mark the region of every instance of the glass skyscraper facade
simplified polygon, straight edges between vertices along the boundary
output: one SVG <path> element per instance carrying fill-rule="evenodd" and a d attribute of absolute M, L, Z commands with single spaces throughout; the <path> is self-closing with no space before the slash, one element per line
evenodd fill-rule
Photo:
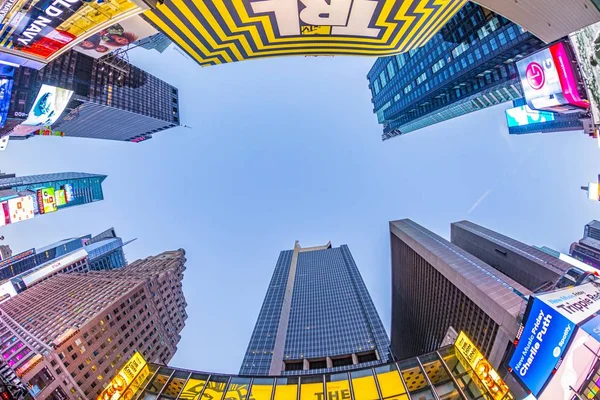
<path fill-rule="evenodd" d="M 523 97 L 522 89 L 515 64 L 516 60 L 544 46 L 543 42 L 503 17 L 473 3 L 467 3 L 434 37 L 421 48 L 391 57 L 379 58 L 367 75 L 375 112 L 379 123 L 383 125 L 383 140 L 420 129 L 433 124 L 491 106 Z"/>
<path fill-rule="evenodd" d="M 91 271 L 110 270 L 122 268 L 128 264 L 122 247 L 132 241 L 124 242 L 115 232 L 114 228 L 111 228 L 93 237 L 85 243 L 85 249 L 88 253 L 88 258 L 89 268 Z"/>
<path fill-rule="evenodd" d="M 390 359 L 388 338 L 348 247 L 344 245 L 333 249 L 330 244 L 318 247 L 301 248 L 297 242 L 294 249 L 281 252 L 246 353 L 239 374 L 268 375 L 294 375 L 341 371 L 384 363 Z"/>

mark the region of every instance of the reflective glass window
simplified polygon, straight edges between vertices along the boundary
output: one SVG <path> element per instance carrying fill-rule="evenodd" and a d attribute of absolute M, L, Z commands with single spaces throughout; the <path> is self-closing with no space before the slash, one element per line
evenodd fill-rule
<path fill-rule="evenodd" d="M 155 399 L 157 394 L 160 392 L 167 382 L 169 378 L 173 371 L 172 369 L 161 367 L 155 376 L 150 383 L 146 388 L 142 397 L 144 399 Z"/>
<path fill-rule="evenodd" d="M 225 398 L 228 400 L 245 400 L 247 395 L 250 384 L 250 378 L 232 377 L 228 387 L 227 392 Z"/>
<path fill-rule="evenodd" d="M 201 392 L 204 387 L 208 377 L 207 375 L 199 374 L 192 374 L 186 384 L 179 398 L 183 400 L 197 400 Z"/>
<path fill-rule="evenodd" d="M 427 387 L 428 385 L 426 378 L 421 369 L 416 359 L 410 359 L 398 363 L 401 373 L 407 388 L 410 393 L 415 393 L 420 391 Z"/>
<path fill-rule="evenodd" d="M 275 395 L 275 400 L 289 400 L 297 398 L 297 388 L 298 378 L 278 378 L 276 382 Z"/>
<path fill-rule="evenodd" d="M 206 400 L 220 400 L 223 396 L 226 387 L 229 380 L 228 376 L 211 375 L 209 380 L 203 393 L 201 399 Z"/>
<path fill-rule="evenodd" d="M 161 399 L 175 399 L 182 390 L 184 386 L 189 375 L 189 372 L 182 371 L 178 370 L 174 374 L 161 395 Z"/>
<path fill-rule="evenodd" d="M 315 376 L 303 377 L 301 378 L 300 397 L 301 400 L 323 400 L 324 398 L 323 391 L 324 387 L 323 382 L 323 375 L 319 375 Z"/>
<path fill-rule="evenodd" d="M 406 389 L 394 364 L 378 367 L 375 370 L 379 384 L 380 389 L 383 399 L 405 400 L 409 398 L 406 395 Z"/>
<path fill-rule="evenodd" d="M 457 400 L 461 399 L 458 389 L 447 372 L 438 356 L 434 353 L 423 356 L 419 358 L 427 375 L 439 397 L 448 400 Z"/>
<path fill-rule="evenodd" d="M 325 376 L 328 400 L 347 400 L 351 398 L 350 386 L 347 373 L 342 373 L 338 374 L 333 374 Z"/>
<path fill-rule="evenodd" d="M 364 369 L 366 370 L 356 371 L 351 373 L 352 383 L 352 388 L 353 386 L 355 400 L 372 400 L 379 399 L 379 395 L 376 386 L 374 378 L 372 374 L 371 369 Z"/>
<path fill-rule="evenodd" d="M 273 378 L 255 378 L 252 383 L 251 392 L 250 398 L 254 400 L 270 400 L 272 395 L 274 380 Z"/>
<path fill-rule="evenodd" d="M 482 398 L 482 393 L 465 368 L 459 361 L 455 354 L 455 350 L 453 346 L 446 349 L 440 350 L 439 353 L 446 364 L 452 375 L 455 378 L 462 390 L 469 400 L 473 400 Z"/>

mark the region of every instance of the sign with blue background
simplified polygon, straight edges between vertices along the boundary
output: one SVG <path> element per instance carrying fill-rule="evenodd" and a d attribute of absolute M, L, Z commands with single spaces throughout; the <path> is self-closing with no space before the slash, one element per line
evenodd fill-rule
<path fill-rule="evenodd" d="M 600 342 L 600 315 L 597 315 L 587 322 L 581 326 L 581 330 L 582 329 L 593 337 L 599 342 Z"/>
<path fill-rule="evenodd" d="M 548 380 L 566 348 L 572 335 L 576 328 L 575 324 L 538 299 L 534 299 L 533 303 L 521 337 L 511 358 L 509 364 L 513 371 L 533 394 L 536 398 L 540 393 Z"/>

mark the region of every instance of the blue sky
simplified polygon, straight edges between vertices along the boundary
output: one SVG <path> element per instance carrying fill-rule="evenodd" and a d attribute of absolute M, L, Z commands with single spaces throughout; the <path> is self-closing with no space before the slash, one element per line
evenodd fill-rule
<path fill-rule="evenodd" d="M 545 245 L 567 252 L 569 244 L 582 236 L 584 223 L 600 215 L 600 204 L 588 201 L 579 187 L 594 179 L 600 170 L 598 145 L 593 140 L 578 132 L 538 135 L 508 136 L 502 105 L 383 142 L 370 99 L 366 74 L 374 59 L 355 57 L 294 57 L 257 60 L 202 69 L 171 48 L 161 55 L 153 51 L 139 50 L 131 55 L 132 62 L 180 88 L 181 120 L 192 129 L 179 128 L 159 133 L 151 140 L 138 144 L 74 138 L 38 137 L 25 141 L 11 141 L 6 151 L 0 154 L 0 170 L 23 175 L 59 171 L 77 171 L 107 174 L 104 201 L 54 213 L 3 228 L 2 234 L 15 251 L 42 246 L 66 237 L 99 232 L 113 225 L 123 239 L 139 238 L 125 249 L 130 262 L 169 249 L 185 248 L 187 261 L 184 284 L 189 316 L 179 349 L 171 364 L 192 369 L 236 373 L 239 368 L 280 250 L 291 249 L 296 239 L 304 246 L 321 245 L 331 240 L 334 246 L 348 244 L 389 334 L 390 310 L 390 264 L 388 220 L 410 218 L 448 239 L 450 223 L 465 218 L 530 244 Z"/>

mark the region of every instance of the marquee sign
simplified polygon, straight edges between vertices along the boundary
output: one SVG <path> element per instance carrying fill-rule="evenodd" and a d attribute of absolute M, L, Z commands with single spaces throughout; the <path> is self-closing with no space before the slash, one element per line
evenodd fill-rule
<path fill-rule="evenodd" d="M 423 45 L 465 4 L 466 0 L 232 0 L 165 0 L 154 9 L 145 12 L 144 16 L 201 65 L 205 66 L 245 60 L 252 58 L 288 55 L 360 55 L 385 56 L 408 51 Z"/>

